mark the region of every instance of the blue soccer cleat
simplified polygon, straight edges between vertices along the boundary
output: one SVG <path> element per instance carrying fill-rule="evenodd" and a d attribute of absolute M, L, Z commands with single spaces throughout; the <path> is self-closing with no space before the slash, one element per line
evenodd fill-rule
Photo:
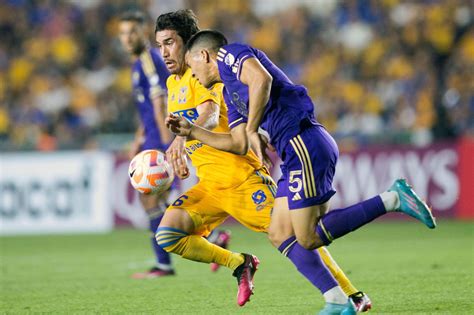
<path fill-rule="evenodd" d="M 326 303 L 325 307 L 319 312 L 319 315 L 356 315 L 357 313 L 355 308 L 353 304 L 350 299 L 349 299 L 346 304 L 342 304 Z"/>
<path fill-rule="evenodd" d="M 435 219 L 432 214 L 430 209 L 426 203 L 420 199 L 410 186 L 405 179 L 397 179 L 388 191 L 392 191 L 397 193 L 399 197 L 400 201 L 400 206 L 396 211 L 402 212 L 424 223 L 428 228 L 433 229 L 436 227 Z"/>

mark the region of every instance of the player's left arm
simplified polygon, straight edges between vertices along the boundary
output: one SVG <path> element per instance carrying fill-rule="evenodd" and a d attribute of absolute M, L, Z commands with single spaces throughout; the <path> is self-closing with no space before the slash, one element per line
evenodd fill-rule
<path fill-rule="evenodd" d="M 270 94 L 273 78 L 256 58 L 249 58 L 244 60 L 241 69 L 239 80 L 243 83 L 248 86 L 249 100 L 249 110 L 246 130 L 249 134 L 257 132 L 264 114 L 266 104 L 267 104 L 270 98 Z"/>
<path fill-rule="evenodd" d="M 176 175 L 181 179 L 186 179 L 189 175 L 189 170 L 186 163 L 185 143 L 188 138 L 184 136 L 176 136 L 166 152 L 167 160 L 171 162 Z M 209 130 L 213 129 L 217 126 L 220 112 L 219 106 L 211 100 L 209 100 L 199 104 L 196 108 L 199 117 L 193 123 L 197 125 Z"/>
<path fill-rule="evenodd" d="M 231 133 L 221 133 L 213 132 L 195 124 L 180 116 L 170 113 L 166 120 L 166 125 L 172 132 L 178 136 L 185 136 L 189 140 L 195 139 L 200 141 L 219 150 L 225 151 L 240 155 L 245 155 L 248 151 L 248 143 L 245 128 L 246 124 L 242 123 L 231 129 Z"/>
<path fill-rule="evenodd" d="M 274 151 L 273 147 L 268 143 L 268 139 L 264 136 L 258 133 L 258 129 L 264 115 L 265 107 L 269 100 L 273 78 L 263 66 L 257 58 L 247 58 L 242 65 L 239 80 L 243 83 L 248 86 L 249 100 L 248 108 L 249 108 L 248 120 L 245 128 L 249 144 L 262 162 L 265 165 L 270 168 L 271 166 L 271 161 L 265 151 L 268 148 L 273 151 Z"/>

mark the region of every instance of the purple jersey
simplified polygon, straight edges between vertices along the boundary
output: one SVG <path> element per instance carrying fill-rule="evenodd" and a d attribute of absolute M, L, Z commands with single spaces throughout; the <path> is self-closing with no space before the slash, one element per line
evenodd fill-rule
<path fill-rule="evenodd" d="M 132 71 L 133 93 L 140 116 L 141 121 L 144 128 L 145 139 L 141 149 L 155 149 L 166 150 L 166 145 L 162 143 L 158 127 L 156 123 L 154 109 L 152 99 L 166 93 L 166 83 L 169 73 L 160 55 L 155 48 L 144 50 L 132 66 Z"/>
<path fill-rule="evenodd" d="M 314 106 L 304 86 L 296 85 L 261 51 L 244 44 L 234 43 L 221 47 L 217 55 L 219 73 L 225 86 L 223 92 L 224 98 L 228 106 L 229 127 L 233 128 L 241 123 L 247 122 L 249 97 L 248 92 L 248 86 L 240 82 L 240 75 L 243 62 L 249 58 L 256 58 L 270 74 L 273 78 L 269 102 L 266 105 L 260 127 L 269 133 L 272 145 L 277 149 L 280 157 L 290 139 L 299 133 L 303 124 L 316 124 L 313 113 Z"/>

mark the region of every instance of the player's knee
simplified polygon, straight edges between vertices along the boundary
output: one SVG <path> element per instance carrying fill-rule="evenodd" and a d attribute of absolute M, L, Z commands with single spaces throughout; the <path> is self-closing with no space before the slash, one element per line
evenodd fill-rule
<path fill-rule="evenodd" d="M 180 255 L 181 253 L 179 252 L 181 247 L 179 245 L 182 239 L 189 235 L 186 232 L 175 228 L 167 227 L 163 227 L 159 226 L 157 230 L 155 237 L 158 245 L 166 251 Z"/>
<path fill-rule="evenodd" d="M 317 235 L 302 235 L 304 236 L 299 235 L 301 236 L 296 236 L 296 239 L 299 244 L 304 248 L 308 250 L 312 250 L 317 248 L 321 246 L 320 242 L 316 236 Z"/>
<path fill-rule="evenodd" d="M 292 235 L 287 235 L 286 233 L 282 233 L 282 231 L 277 229 L 272 229 L 271 227 L 268 231 L 268 238 L 272 245 L 277 248 L 286 240 Z"/>

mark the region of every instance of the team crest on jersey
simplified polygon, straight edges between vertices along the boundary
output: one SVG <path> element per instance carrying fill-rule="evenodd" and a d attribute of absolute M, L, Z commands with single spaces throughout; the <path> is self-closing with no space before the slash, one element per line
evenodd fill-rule
<path fill-rule="evenodd" d="M 183 104 L 186 103 L 187 99 L 186 97 L 187 95 L 187 87 L 181 87 L 179 91 L 178 98 L 178 102 L 179 104 Z"/>
<path fill-rule="evenodd" d="M 224 60 L 225 64 L 229 66 L 232 66 L 233 65 L 235 61 L 235 57 L 230 53 L 229 53 L 225 56 Z"/>

